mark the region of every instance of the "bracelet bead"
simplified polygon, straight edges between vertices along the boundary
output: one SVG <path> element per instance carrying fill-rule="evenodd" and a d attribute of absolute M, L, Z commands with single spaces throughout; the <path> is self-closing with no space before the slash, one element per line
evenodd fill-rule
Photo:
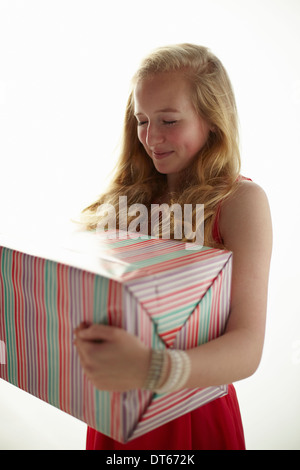
<path fill-rule="evenodd" d="M 164 367 L 167 361 L 166 353 L 165 349 L 159 350 L 151 349 L 151 356 L 150 365 L 146 381 L 144 388 L 150 390 L 154 390 L 160 382 L 163 373 Z"/>
<path fill-rule="evenodd" d="M 189 357 L 185 351 L 169 349 L 165 349 L 161 350 L 151 350 L 151 360 L 147 379 L 144 388 L 160 394 L 173 392 L 183 388 L 190 374 L 191 366 Z M 167 379 L 163 380 L 166 373 L 166 369 L 168 365 L 170 361 L 169 372 Z"/>

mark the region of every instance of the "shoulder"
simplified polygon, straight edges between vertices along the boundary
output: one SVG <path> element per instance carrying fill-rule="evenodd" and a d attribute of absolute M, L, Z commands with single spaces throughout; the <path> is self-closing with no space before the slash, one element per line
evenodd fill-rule
<path fill-rule="evenodd" d="M 248 180 L 241 180 L 238 184 L 237 188 L 233 194 L 225 200 L 221 207 L 220 220 L 220 231 L 226 247 L 232 250 L 242 244 L 248 243 L 250 247 L 257 243 L 270 244 L 272 236 L 271 217 L 269 204 L 267 196 L 265 192 L 260 186 L 253 182 Z"/>
<path fill-rule="evenodd" d="M 268 206 L 268 201 L 267 196 L 265 192 L 262 187 L 255 183 L 249 180 L 241 180 L 237 185 L 237 187 L 233 194 L 226 199 L 222 205 L 222 213 L 232 217 L 240 212 L 244 213 L 249 210 L 254 209 L 259 204 L 263 204 Z"/>

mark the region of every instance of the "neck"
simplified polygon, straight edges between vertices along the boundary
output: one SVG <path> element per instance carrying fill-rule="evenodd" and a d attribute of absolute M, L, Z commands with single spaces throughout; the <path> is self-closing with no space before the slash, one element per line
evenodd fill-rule
<path fill-rule="evenodd" d="M 178 178 L 178 174 L 174 174 L 176 173 L 172 174 L 168 174 L 167 177 L 167 181 L 168 189 L 169 193 L 176 192 L 176 188 L 178 188 L 178 182 L 179 182 Z"/>

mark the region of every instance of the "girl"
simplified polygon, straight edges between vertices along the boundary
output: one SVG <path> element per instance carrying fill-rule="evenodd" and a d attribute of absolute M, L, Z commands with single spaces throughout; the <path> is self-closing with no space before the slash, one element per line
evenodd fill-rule
<path fill-rule="evenodd" d="M 120 444 L 88 427 L 87 449 L 245 449 L 244 435 L 237 398 L 232 382 L 246 378 L 255 372 L 260 362 L 264 339 L 268 281 L 272 239 L 271 221 L 267 198 L 263 190 L 253 182 L 240 176 L 240 162 L 236 105 L 230 81 L 222 64 L 207 48 L 190 44 L 183 44 L 157 49 L 145 59 L 134 77 L 126 111 L 123 144 L 115 176 L 107 192 L 84 211 L 89 229 L 97 226 L 97 208 L 106 201 L 118 208 L 118 196 L 127 196 L 128 206 L 139 202 L 150 208 L 151 203 L 175 202 L 180 204 L 203 203 L 205 216 L 204 245 L 222 247 L 233 252 L 231 310 L 225 333 L 213 341 L 182 353 L 180 360 L 185 366 L 185 379 L 175 383 L 175 387 L 192 388 L 229 384 L 229 394 L 150 432 L 126 445 Z M 89 378 L 98 389 L 124 391 L 136 388 L 149 388 L 155 391 L 164 385 L 168 390 L 169 379 L 175 372 L 171 356 L 156 358 L 155 353 L 125 331 L 114 327 L 101 325 L 81 325 L 76 331 L 76 344 L 83 368 Z M 156 363 L 157 380 L 153 382 L 150 377 Z"/>

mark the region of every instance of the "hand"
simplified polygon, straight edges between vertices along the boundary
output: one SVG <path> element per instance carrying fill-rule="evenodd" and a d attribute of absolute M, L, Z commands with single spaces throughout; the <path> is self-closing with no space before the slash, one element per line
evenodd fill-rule
<path fill-rule="evenodd" d="M 132 389 L 142 388 L 145 383 L 150 363 L 150 349 L 145 346 L 138 338 L 130 334 L 123 329 L 111 326 L 96 324 L 89 325 L 82 323 L 75 331 L 75 343 L 83 369 L 86 375 L 96 388 L 101 390 L 116 391 L 126 391 Z"/>

